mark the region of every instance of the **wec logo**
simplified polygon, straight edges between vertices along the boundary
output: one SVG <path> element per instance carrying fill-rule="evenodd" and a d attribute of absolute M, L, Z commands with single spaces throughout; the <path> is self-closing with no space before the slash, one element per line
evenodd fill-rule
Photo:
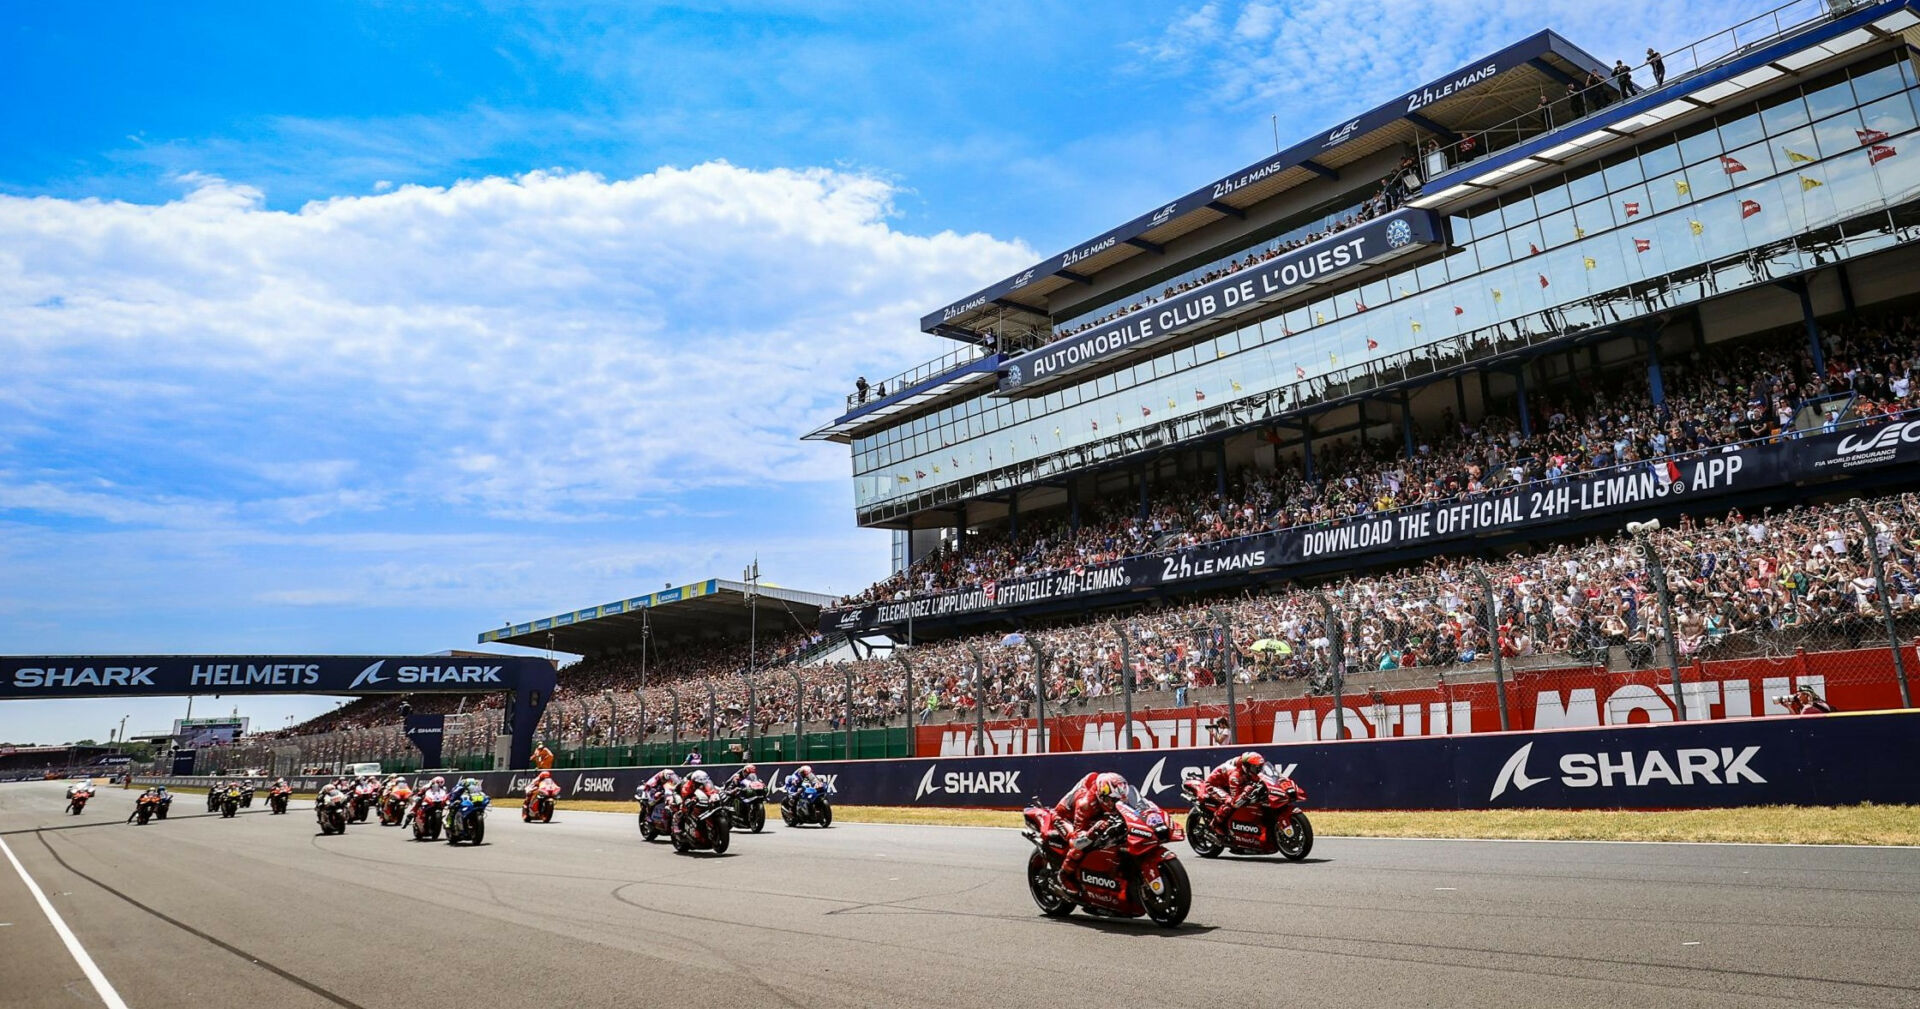
<path fill-rule="evenodd" d="M 1017 794 L 1020 771 L 1008 771 L 949 772 L 942 778 L 940 783 L 936 783 L 937 764 L 929 767 L 918 786 L 914 798 L 915 802 L 928 795 L 942 792 L 971 795 L 988 794 Z"/>
<path fill-rule="evenodd" d="M 1762 749 L 1758 745 L 1741 748 L 1682 748 L 1670 753 L 1661 750 L 1563 754 L 1558 762 L 1560 784 L 1567 788 L 1612 787 L 1643 787 L 1656 782 L 1677 786 L 1691 786 L 1697 784 L 1730 785 L 1744 783 L 1765 784 L 1767 780 L 1751 768 L 1750 763 Z M 1527 773 L 1527 765 L 1534 743 L 1528 742 L 1510 756 L 1498 774 L 1488 801 L 1496 800 L 1510 788 L 1519 793 L 1551 779 L 1551 775 L 1537 778 Z"/>
<path fill-rule="evenodd" d="M 1841 439 L 1836 449 L 1836 455 L 1843 456 L 1897 447 L 1901 442 L 1920 443 L 1920 419 L 1907 423 L 1885 427 L 1865 438 L 1849 434 Z"/>

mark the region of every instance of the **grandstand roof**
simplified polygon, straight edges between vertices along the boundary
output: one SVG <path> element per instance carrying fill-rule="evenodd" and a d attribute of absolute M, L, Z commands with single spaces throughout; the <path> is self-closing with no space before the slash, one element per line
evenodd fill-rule
<path fill-rule="evenodd" d="M 725 638 L 744 641 L 755 624 L 762 638 L 816 626 L 820 610 L 835 600 L 835 596 L 759 583 L 750 608 L 747 582 L 712 578 L 648 594 L 481 632 L 477 640 L 483 644 L 501 643 L 590 655 L 640 647 L 644 633 L 651 634 L 657 646 L 682 641 Z"/>
<path fill-rule="evenodd" d="M 1338 178 L 1340 169 L 1390 147 L 1415 145 L 1423 137 L 1450 136 L 1507 121 L 1534 108 L 1543 87 L 1556 93 L 1589 69 L 1610 67 L 1551 31 L 1542 31 L 1280 152 L 1205 185 L 1060 254 L 924 316 L 921 330 L 973 343 L 985 340 L 977 328 L 1009 315 L 1039 329 L 1052 323 L 1054 297 L 1105 270 L 1143 255 L 1162 255 L 1165 245 L 1217 221 L 1243 216 L 1249 207 L 1307 183 Z"/>

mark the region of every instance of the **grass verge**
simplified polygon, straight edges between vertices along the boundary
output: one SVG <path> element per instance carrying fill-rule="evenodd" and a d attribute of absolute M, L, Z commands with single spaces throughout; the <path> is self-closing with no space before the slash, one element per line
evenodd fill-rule
<path fill-rule="evenodd" d="M 1632 811 L 1491 810 L 1487 811 L 1367 812 L 1309 810 L 1317 834 L 1328 836 L 1542 840 L 1592 840 L 1891 845 L 1920 845 L 1920 806 L 1862 805 L 1839 807 L 1774 806 L 1708 810 Z M 1022 824 L 1018 812 L 969 809 L 835 806 L 835 820 L 847 822 L 1015 828 Z M 559 808 L 636 814 L 638 807 L 633 801 L 567 800 Z"/>

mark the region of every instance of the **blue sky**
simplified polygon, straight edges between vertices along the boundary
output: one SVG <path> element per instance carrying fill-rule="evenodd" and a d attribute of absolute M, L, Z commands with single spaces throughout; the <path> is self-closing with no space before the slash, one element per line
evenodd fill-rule
<path fill-rule="evenodd" d="M 855 374 L 890 375 L 944 350 L 915 330 L 918 315 L 1271 151 L 1274 125 L 1288 144 L 1545 26 L 1606 58 L 1685 43 L 1735 21 L 1733 4 L 1707 3 L 1631 19 L 1604 5 L 1310 0 L 1293 4 L 651 4 L 9 5 L 0 25 L 0 360 L 0 652 L 423 652 L 470 645 L 478 629 L 736 570 L 756 552 L 770 581 L 825 591 L 852 591 L 884 573 L 888 537 L 854 529 L 845 450 L 796 440 L 832 412 Z M 0 706 L 0 739 L 99 737 L 132 708 L 140 729 L 163 725 L 185 702 L 18 703 Z M 244 701 L 268 725 L 332 702 Z"/>

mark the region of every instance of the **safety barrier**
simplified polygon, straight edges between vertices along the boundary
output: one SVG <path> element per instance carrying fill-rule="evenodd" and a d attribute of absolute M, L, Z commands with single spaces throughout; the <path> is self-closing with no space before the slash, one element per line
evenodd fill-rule
<path fill-rule="evenodd" d="M 1298 743 L 1258 748 L 1307 789 L 1312 807 L 1329 809 L 1700 808 L 1787 804 L 1920 803 L 1920 710 L 1426 737 Z M 1177 750 L 819 762 L 813 768 L 837 787 L 837 802 L 861 805 L 1014 808 L 1034 796 L 1054 801 L 1090 770 L 1118 770 L 1154 802 L 1180 807 L 1182 775 L 1210 768 L 1238 751 L 1229 746 Z M 627 800 L 656 767 L 557 769 L 564 798 Z M 509 797 L 524 791 L 530 771 L 479 774 L 490 794 Z M 792 764 L 760 764 L 762 775 L 774 782 L 794 769 Z M 717 780 L 724 780 L 738 765 L 704 765 Z M 168 783 L 196 786 L 229 779 L 181 778 Z"/>

